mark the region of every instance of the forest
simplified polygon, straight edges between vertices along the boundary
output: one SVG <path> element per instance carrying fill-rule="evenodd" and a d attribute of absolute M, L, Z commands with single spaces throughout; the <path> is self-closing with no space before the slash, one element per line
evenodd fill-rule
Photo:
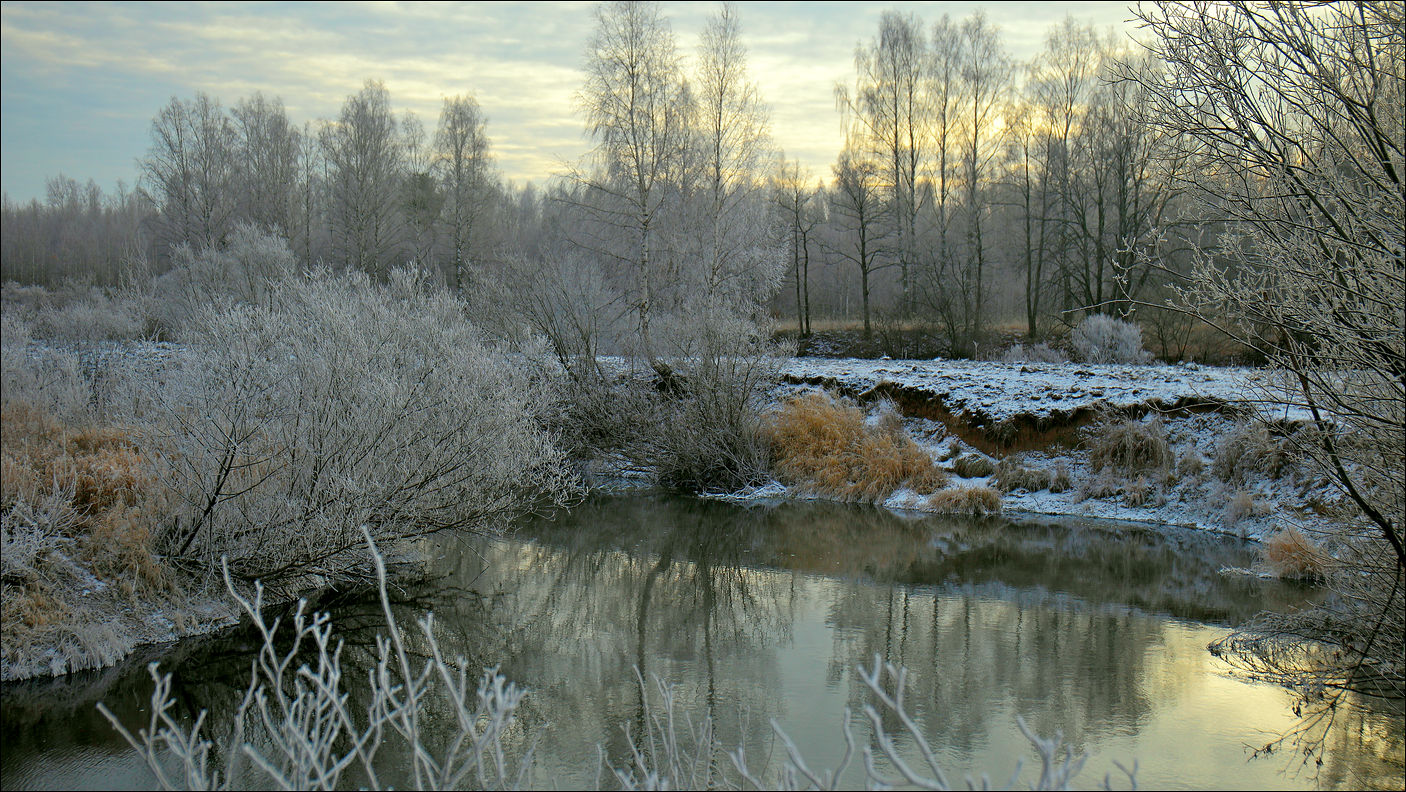
<path fill-rule="evenodd" d="M 1405 31 L 1401 3 L 1144 5 L 1131 40 L 1068 19 L 1048 30 L 1036 55 L 1017 62 L 987 18 L 884 12 L 856 46 L 851 77 L 833 87 L 843 149 L 822 174 L 779 149 L 745 47 L 746 7 L 719 6 L 695 43 L 679 41 L 657 3 L 614 2 L 596 7 L 574 109 L 590 149 L 542 184 L 508 182 L 496 169 L 490 108 L 468 95 L 448 96 L 432 129 L 372 77 L 329 119 L 292 119 L 277 95 L 174 97 L 155 114 L 133 187 L 53 176 L 43 201 L 3 201 L 3 677 L 7 682 L 112 666 L 140 647 L 244 625 L 262 645 L 231 730 L 213 738 L 166 712 L 179 697 L 153 667 L 150 721 L 139 733 L 102 710 L 168 788 L 229 786 L 237 765 L 283 787 L 335 787 L 353 765 L 358 783 L 436 788 L 526 784 L 501 758 L 522 693 L 493 668 L 478 686 L 442 654 L 432 615 L 407 621 L 388 593 L 428 577 L 443 537 L 495 537 L 525 519 L 592 507 L 591 492 L 645 488 L 748 507 L 777 499 L 834 501 L 990 523 L 1003 514 L 1109 520 L 1212 534 L 1252 546 L 1256 562 L 1216 572 L 1312 589 L 1313 599 L 1231 624 L 1208 648 L 1241 675 L 1291 689 L 1301 724 L 1261 750 L 1290 745 L 1320 766 L 1337 709 L 1399 708 L 1404 693 L 1406 485 Z M 620 785 L 833 786 L 847 767 L 873 782 L 947 786 L 903 695 L 907 671 L 887 654 L 857 668 L 875 754 L 847 751 L 833 775 L 813 774 L 780 726 L 786 756 L 755 772 L 713 733 L 713 710 L 681 742 L 673 730 L 674 689 L 641 673 L 649 588 L 678 563 L 661 550 L 639 598 L 638 726 L 609 768 Z M 361 591 L 389 631 L 365 649 L 367 711 L 349 714 L 331 624 L 303 607 L 328 591 Z M 1043 766 L 1039 788 L 1066 788 L 1084 763 L 1018 721 Z M 405 776 L 378 780 L 376 746 L 393 731 L 406 745 Z M 418 719 L 432 710 L 459 729 L 444 747 Z M 158 746 L 185 767 L 183 780 L 164 776 Z M 280 623 L 293 626 L 292 650 L 272 638 Z"/>
<path fill-rule="evenodd" d="M 571 268 L 556 275 L 571 290 L 599 281 L 610 293 L 579 297 L 623 301 L 663 318 L 701 300 L 746 305 L 804 337 L 819 327 L 853 327 L 899 354 L 908 329 L 921 329 L 933 353 L 972 358 L 1018 336 L 1032 343 L 1063 335 L 1089 312 L 1140 319 L 1156 354 L 1169 359 L 1230 355 L 1178 314 L 1160 310 L 1199 237 L 1215 233 L 1214 218 L 1190 217 L 1185 160 L 1171 156 L 1170 136 L 1143 121 L 1149 102 L 1136 76 L 1156 63 L 1140 46 L 1070 19 L 1048 32 L 1044 49 L 1027 64 L 1012 61 L 996 28 L 979 15 L 963 20 L 885 13 L 875 34 L 856 50 L 853 81 L 836 87 L 836 125 L 844 129 L 845 147 L 827 173 L 814 173 L 784 155 L 770 139 L 766 103 L 749 77 L 737 11 L 718 18 L 699 42 L 693 73 L 682 73 L 679 48 L 662 17 L 634 21 L 649 48 L 622 64 L 625 31 L 600 31 L 587 56 L 593 72 L 577 99 L 595 145 L 590 157 L 542 186 L 506 184 L 495 174 L 487 109 L 467 95 L 447 98 L 432 131 L 414 113 L 397 113 L 385 85 L 370 79 L 334 119 L 290 120 L 278 97 L 176 97 L 155 116 L 136 188 L 111 194 L 61 175 L 50 179 L 45 201 L 4 202 L 3 279 L 21 284 L 111 287 L 144 282 L 169 270 L 177 250 L 222 247 L 243 223 L 283 237 L 302 264 L 364 270 L 383 282 L 392 266 L 411 266 L 458 295 L 476 283 L 525 283 L 522 269 Z M 627 78 L 648 89 L 638 107 L 613 107 Z M 629 193 L 604 183 L 628 175 Z"/>

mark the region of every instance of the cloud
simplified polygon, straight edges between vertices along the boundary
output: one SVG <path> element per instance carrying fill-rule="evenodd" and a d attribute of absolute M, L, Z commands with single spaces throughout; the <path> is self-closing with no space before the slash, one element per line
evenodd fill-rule
<path fill-rule="evenodd" d="M 585 152 L 581 121 L 574 113 L 574 96 L 583 81 L 584 48 L 594 26 L 593 6 L 585 3 L 63 4 L 5 2 L 0 17 L 6 130 L 3 143 L 5 189 L 21 199 L 42 193 L 44 176 L 58 172 L 53 163 L 82 166 L 102 184 L 133 176 L 132 161 L 142 149 L 114 158 L 106 145 L 79 143 L 80 129 L 122 140 L 142 139 L 152 117 L 173 95 L 187 98 L 202 90 L 228 105 L 257 91 L 281 98 L 295 122 L 336 117 L 342 102 L 369 78 L 383 80 L 397 109 L 414 111 L 432 132 L 444 96 L 474 94 L 488 117 L 502 172 L 518 181 L 539 180 Z M 742 4 L 739 11 L 752 74 L 770 103 L 774 141 L 819 174 L 826 174 L 842 138 L 833 100 L 833 83 L 850 78 L 855 44 L 873 37 L 881 7 L 845 3 Z M 1019 58 L 1041 46 L 1045 30 L 1069 11 L 1110 21 L 1128 12 L 1112 5 L 1029 3 L 986 7 Z M 694 60 L 699 33 L 714 5 L 666 2 L 684 64 Z M 106 156 L 86 164 L 54 149 L 39 129 L 54 122 L 67 126 L 66 145 Z M 893 7 L 931 21 L 944 11 L 959 19 L 978 4 L 897 3 Z"/>

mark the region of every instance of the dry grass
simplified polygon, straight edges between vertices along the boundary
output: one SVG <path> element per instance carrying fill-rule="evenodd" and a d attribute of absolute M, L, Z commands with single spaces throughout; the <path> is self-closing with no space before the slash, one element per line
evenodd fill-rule
<path fill-rule="evenodd" d="M 1275 436 L 1262 424 L 1242 423 L 1218 444 L 1211 469 L 1218 478 L 1226 482 L 1244 483 L 1250 473 L 1259 473 L 1275 479 L 1280 477 L 1292 466 L 1292 458 L 1284 440 Z"/>
<path fill-rule="evenodd" d="M 828 394 L 816 392 L 787 401 L 776 414 L 769 428 L 776 472 L 785 483 L 827 496 L 848 500 L 881 501 L 903 485 L 923 494 L 936 491 L 946 484 L 946 474 L 934 465 L 932 459 L 903 431 L 900 423 L 881 417 L 877 427 L 866 426 L 863 411 L 851 404 L 837 401 Z"/>
<path fill-rule="evenodd" d="M 4 609 L 3 633 L 6 653 L 73 619 L 83 589 L 114 584 L 131 600 L 139 594 L 169 590 L 171 578 L 154 551 L 156 515 L 164 503 L 164 489 L 156 485 L 129 429 L 106 426 L 69 427 L 28 403 L 13 402 L 0 411 L 0 426 L 4 433 L 3 474 L 0 496 L 5 564 L 0 600 Z"/>
<path fill-rule="evenodd" d="M 1053 472 L 1050 478 L 1049 488 L 1052 493 L 1062 493 L 1070 490 L 1073 486 L 1071 475 L 1066 465 L 1062 462 L 1056 464 Z"/>
<path fill-rule="evenodd" d="M 1030 468 L 1021 465 L 1013 459 L 1008 457 L 1001 460 L 996 464 L 993 484 L 1002 492 L 1024 491 L 1035 492 L 1052 487 L 1055 476 L 1049 471 Z M 1066 483 L 1068 477 L 1066 472 Z"/>
<path fill-rule="evenodd" d="M 959 487 L 941 491 L 927 499 L 927 508 L 933 511 L 944 513 L 970 515 L 976 517 L 998 514 L 1002 511 L 1001 493 L 991 487 L 979 487 L 963 488 Z"/>
<path fill-rule="evenodd" d="M 1097 426 L 1091 435 L 1089 460 L 1096 471 L 1109 470 L 1131 477 L 1149 470 L 1164 470 L 1171 467 L 1173 458 L 1164 427 L 1159 417 L 1148 421 L 1129 420 L 1117 423 L 1106 421 Z"/>
<path fill-rule="evenodd" d="M 1312 580 L 1322 578 L 1324 570 L 1324 554 L 1318 544 L 1294 527 L 1289 527 L 1270 537 L 1263 546 L 1263 554 L 1271 569 L 1281 578 Z"/>
<path fill-rule="evenodd" d="M 1137 508 L 1147 505 L 1152 499 L 1156 493 L 1156 487 L 1145 477 L 1141 477 L 1129 482 L 1121 487 L 1121 493 L 1125 504 L 1130 507 Z"/>
<path fill-rule="evenodd" d="M 1188 448 L 1178 460 L 1176 468 L 1177 474 L 1183 479 L 1193 479 L 1198 477 L 1204 472 L 1205 466 L 1202 456 L 1195 448 Z"/>
<path fill-rule="evenodd" d="M 968 454 L 957 457 L 952 464 L 953 472 L 963 478 L 977 478 L 989 476 L 997 471 L 996 465 L 986 457 L 974 454 Z"/>

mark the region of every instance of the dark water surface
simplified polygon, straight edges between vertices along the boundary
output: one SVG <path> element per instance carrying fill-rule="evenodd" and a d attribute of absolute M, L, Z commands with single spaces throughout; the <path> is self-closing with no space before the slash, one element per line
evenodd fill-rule
<path fill-rule="evenodd" d="M 594 786 L 602 762 L 623 767 L 628 756 L 622 726 L 638 733 L 643 710 L 634 668 L 673 683 L 684 711 L 712 715 L 724 746 L 743 745 L 753 768 L 784 753 L 770 727 L 772 718 L 796 741 L 812 767 L 831 767 L 844 745 L 839 723 L 845 706 L 858 712 L 870 698 L 852 670 L 877 656 L 910 668 L 909 706 L 952 780 L 985 772 L 1002 785 L 1021 758 L 1029 768 L 1034 757 L 1015 723 L 1018 714 L 1039 734 L 1061 733 L 1078 750 L 1092 754 L 1078 785 L 1091 787 L 1136 759 L 1143 788 L 1401 788 L 1403 743 L 1401 714 L 1342 713 L 1327 734 L 1322 768 L 1284 751 L 1251 761 L 1249 752 L 1295 726 L 1291 694 L 1279 688 L 1238 678 L 1205 645 L 1259 610 L 1296 608 L 1318 594 L 1302 587 L 1219 573 L 1220 568 L 1251 565 L 1254 551 L 1238 542 L 1193 532 L 1158 533 L 1131 527 L 902 516 L 875 508 L 821 503 L 740 506 L 662 495 L 599 496 L 557 519 L 526 522 L 509 539 L 437 539 L 436 583 L 405 591 L 398 620 L 408 626 L 423 609 L 434 609 L 447 653 L 467 656 L 471 667 L 495 666 L 530 692 L 518 714 L 524 733 L 540 733 L 533 784 L 548 787 Z M 7 788 L 147 788 L 153 780 L 93 706 L 102 699 L 134 730 L 145 725 L 151 684 L 140 657 L 120 668 L 4 687 L 0 786 Z M 254 644 L 238 632 L 183 645 L 162 659 L 162 668 L 176 672 L 179 709 L 228 719 L 242 693 Z M 364 662 L 382 618 L 374 601 L 362 596 L 327 603 L 348 647 L 345 663 Z M 861 745 L 872 739 L 866 722 L 854 721 Z M 847 782 L 863 785 L 858 762 Z"/>

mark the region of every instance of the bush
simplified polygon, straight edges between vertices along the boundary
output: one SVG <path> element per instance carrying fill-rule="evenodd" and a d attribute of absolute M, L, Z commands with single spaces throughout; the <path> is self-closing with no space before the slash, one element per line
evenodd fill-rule
<path fill-rule="evenodd" d="M 968 454 L 957 457 L 952 464 L 953 472 L 963 478 L 979 478 L 989 476 L 996 472 L 996 465 L 987 457 L 975 454 Z"/>
<path fill-rule="evenodd" d="M 193 363 L 164 393 L 166 410 L 148 425 L 159 441 L 161 474 L 176 487 L 179 514 L 165 535 L 164 549 L 211 571 L 226 556 L 235 575 L 285 583 L 304 574 L 318 575 L 318 585 L 367 572 L 347 552 L 359 545 L 358 526 L 368 525 L 384 540 L 448 528 L 470 528 L 513 515 L 535 503 L 562 503 L 575 489 L 562 456 L 534 413 L 533 384 L 509 360 L 486 349 L 452 297 L 428 294 L 412 276 L 396 272 L 389 287 L 375 286 L 361 273 L 333 275 L 324 271 L 271 283 L 267 298 L 259 304 L 232 304 L 196 315 L 185 337 Z"/>
<path fill-rule="evenodd" d="M 1148 421 L 1130 420 L 1114 423 L 1110 420 L 1104 420 L 1093 430 L 1089 458 L 1094 471 L 1110 470 L 1129 477 L 1151 470 L 1166 470 L 1172 465 L 1173 457 L 1161 419 L 1155 417 Z"/>
<path fill-rule="evenodd" d="M 937 493 L 928 498 L 926 505 L 929 510 L 943 513 L 968 515 L 978 517 L 999 514 L 1002 510 L 1001 494 L 996 490 L 989 487 L 954 487 Z"/>
<path fill-rule="evenodd" d="M 1267 427 L 1260 423 L 1245 422 L 1240 424 L 1217 444 L 1212 470 L 1219 479 L 1228 483 L 1245 483 L 1247 476 L 1252 473 L 1260 473 L 1271 478 L 1280 478 L 1292 464 L 1292 457 L 1283 440 L 1272 436 Z"/>
<path fill-rule="evenodd" d="M 194 250 L 186 246 L 176 249 L 172 268 L 155 280 L 153 288 L 154 319 L 167 336 L 174 338 L 214 306 L 225 306 L 242 303 L 255 304 L 263 302 L 277 283 L 282 282 L 298 269 L 297 261 L 286 240 L 251 225 L 239 224 L 223 247 Z"/>
<path fill-rule="evenodd" d="M 1324 553 L 1317 543 L 1292 526 L 1274 534 L 1264 543 L 1263 550 L 1264 557 L 1276 575 L 1282 578 L 1310 580 L 1322 579 L 1324 572 Z"/>
<path fill-rule="evenodd" d="M 1070 335 L 1070 344 L 1077 359 L 1081 362 L 1099 364 L 1103 363 L 1136 364 L 1146 363 L 1151 357 L 1143 348 L 1141 330 L 1137 325 L 1102 314 L 1092 314 L 1083 319 Z"/>
<path fill-rule="evenodd" d="M 625 451 L 639 466 L 653 470 L 661 484 L 694 492 L 733 491 L 765 482 L 769 478 L 770 450 L 764 416 L 765 390 L 777 381 L 783 358 L 780 350 L 756 335 L 749 321 L 725 318 L 706 321 L 667 364 L 668 376 L 643 392 L 638 391 L 633 402 L 645 411 Z"/>
<path fill-rule="evenodd" d="M 999 359 L 1006 364 L 1028 363 L 1057 364 L 1068 362 L 1068 357 L 1063 351 L 1050 347 L 1045 341 L 1028 347 L 1016 342 L 1001 353 Z"/>
<path fill-rule="evenodd" d="M 836 401 L 828 393 L 814 392 L 786 402 L 774 417 L 769 430 L 778 475 L 785 482 L 816 493 L 848 500 L 881 501 L 905 484 L 920 493 L 931 492 L 945 484 L 947 478 L 927 454 L 901 429 L 866 426 L 864 414 L 857 406 Z"/>
<path fill-rule="evenodd" d="M 119 341 L 137 340 L 144 337 L 147 323 L 137 304 L 127 298 L 110 296 L 94 288 L 85 297 L 67 303 L 62 306 L 43 307 L 34 313 L 32 328 L 34 335 L 47 340 L 70 343 L 78 342 Z"/>

